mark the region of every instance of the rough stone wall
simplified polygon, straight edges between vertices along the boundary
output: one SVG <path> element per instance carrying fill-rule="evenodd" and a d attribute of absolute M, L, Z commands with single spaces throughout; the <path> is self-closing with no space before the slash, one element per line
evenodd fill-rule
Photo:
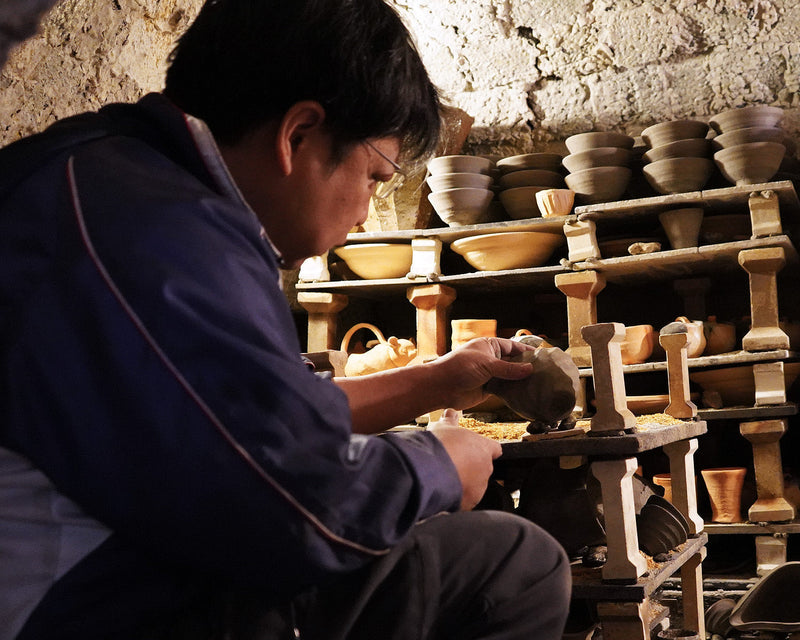
<path fill-rule="evenodd" d="M 754 103 L 775 104 L 788 110 L 784 127 L 796 135 L 800 129 L 800 4 L 794 0 L 391 0 L 412 29 L 429 70 L 448 101 L 476 118 L 465 148 L 468 152 L 509 154 L 557 147 L 567 135 L 593 129 L 618 129 L 635 134 L 654 122 L 685 117 L 705 119 L 726 108 Z M 43 21 L 41 34 L 14 50 L 0 76 L 0 144 L 6 143 L 64 116 L 114 100 L 132 100 L 161 86 L 164 62 L 174 42 L 198 10 L 202 0 L 61 0 Z M 44 0 L 10 0 L 17 3 L 42 4 Z"/>
<path fill-rule="evenodd" d="M 759 102 L 786 108 L 785 128 L 796 136 L 800 127 L 800 2 L 787 0 L 396 0 L 396 4 L 415 32 L 422 55 L 436 83 L 451 102 L 476 117 L 466 150 L 477 153 L 512 153 L 557 148 L 565 136 L 585 131 L 617 129 L 635 135 L 651 123 L 681 118 L 705 119 L 728 108 Z"/>
<path fill-rule="evenodd" d="M 0 146 L 27 134 L 40 130 L 57 119 L 114 101 L 133 101 L 150 91 L 161 89 L 165 62 L 176 40 L 199 10 L 203 0 L 61 0 L 43 19 L 38 34 L 13 50 L 0 76 Z M 26 0 L 14 0 L 20 4 Z"/>

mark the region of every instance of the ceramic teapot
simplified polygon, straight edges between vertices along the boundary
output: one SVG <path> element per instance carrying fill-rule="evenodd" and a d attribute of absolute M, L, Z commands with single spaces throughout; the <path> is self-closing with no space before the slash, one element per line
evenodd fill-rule
<path fill-rule="evenodd" d="M 417 349 L 413 341 L 392 336 L 387 340 L 379 329 L 370 323 L 358 323 L 349 329 L 344 336 L 340 347 L 341 351 L 347 352 L 351 338 L 359 329 L 370 329 L 375 335 L 379 343 L 364 353 L 357 353 L 349 354 L 345 367 L 345 376 L 359 376 L 407 365 L 417 354 Z"/>
<path fill-rule="evenodd" d="M 701 355 L 705 349 L 706 345 L 706 339 L 704 333 L 702 321 L 690 321 L 686 316 L 679 316 L 673 323 L 669 323 L 662 331 L 674 324 L 679 323 L 683 323 L 686 327 L 687 331 L 688 341 L 686 346 L 687 350 L 687 357 L 697 357 Z"/>

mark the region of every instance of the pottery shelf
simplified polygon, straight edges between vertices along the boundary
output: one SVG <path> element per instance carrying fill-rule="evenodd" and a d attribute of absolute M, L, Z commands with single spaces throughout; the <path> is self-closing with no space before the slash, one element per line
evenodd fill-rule
<path fill-rule="evenodd" d="M 723 534 L 733 535 L 750 534 L 754 535 L 765 534 L 795 534 L 800 533 L 800 519 L 795 519 L 785 522 L 752 522 L 730 523 L 722 523 L 706 522 L 704 526 L 704 531 L 710 535 L 712 534 L 716 535 Z"/>
<path fill-rule="evenodd" d="M 569 349 L 584 381 L 592 376 L 596 392 L 598 383 L 611 386 L 598 428 L 607 433 L 536 439 L 502 444 L 503 454 L 497 465 L 544 457 L 586 457 L 602 487 L 604 510 L 610 523 L 607 563 L 600 570 L 578 571 L 573 595 L 596 601 L 605 640 L 647 640 L 655 615 L 651 597 L 669 576 L 680 571 L 685 613 L 684 625 L 704 633 L 702 563 L 707 535 L 696 509 L 693 454 L 706 431 L 706 420 L 738 421 L 742 434 L 752 442 L 760 499 L 781 498 L 776 472 L 780 465 L 779 439 L 786 429 L 786 418 L 798 412 L 795 404 L 777 394 L 765 405 L 698 410 L 689 397 L 688 371 L 738 365 L 766 368 L 799 358 L 778 326 L 777 289 L 779 271 L 797 272 L 800 260 L 790 236 L 792 225 L 800 224 L 800 204 L 792 182 L 786 181 L 576 207 L 572 216 L 509 221 L 459 227 L 349 234 L 346 243 L 403 242 L 412 243 L 412 266 L 408 277 L 383 280 L 332 280 L 323 267 L 317 276 L 297 283 L 298 302 L 308 313 L 308 351 L 337 353 L 338 316 L 352 298 L 376 301 L 406 297 L 415 309 L 418 362 L 444 355 L 448 351 L 450 309 L 457 296 L 477 300 L 489 293 L 566 296 Z M 712 276 L 741 276 L 746 272 L 751 285 L 739 293 L 749 296 L 753 329 L 739 345 L 741 352 L 687 359 L 685 336 L 668 336 L 667 360 L 622 366 L 619 356 L 619 334 L 625 329 L 616 322 L 598 326 L 596 300 L 608 283 L 625 287 L 642 283 L 698 282 Z M 653 222 L 663 210 L 695 206 L 716 214 L 749 212 L 752 233 L 749 239 L 736 239 L 697 247 L 603 258 L 597 245 L 597 231 L 606 232 L 637 221 Z M 638 550 L 631 480 L 637 467 L 636 454 L 662 447 L 669 458 L 676 504 L 690 524 L 691 537 L 663 567 L 651 568 Z M 449 243 L 459 238 L 503 231 L 560 231 L 566 235 L 566 258 L 557 264 L 507 271 L 450 273 L 440 267 Z M 629 375 L 663 371 L 670 394 L 669 414 L 682 421 L 675 426 L 632 429 L 633 416 L 625 407 L 624 379 Z M 610 326 L 617 338 L 587 340 L 583 330 L 605 331 Z M 687 308 L 703 296 L 702 290 L 683 299 Z M 757 537 L 771 538 L 773 533 L 748 528 Z"/>

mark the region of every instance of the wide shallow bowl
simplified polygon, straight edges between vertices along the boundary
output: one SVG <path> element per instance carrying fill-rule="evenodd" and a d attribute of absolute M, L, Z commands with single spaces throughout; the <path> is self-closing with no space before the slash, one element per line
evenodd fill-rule
<path fill-rule="evenodd" d="M 358 276 L 365 279 L 382 279 L 401 278 L 406 276 L 410 269 L 412 261 L 412 248 L 410 244 L 376 243 L 367 243 L 363 244 L 351 244 L 335 248 L 334 252 L 345 261 L 346 265 Z"/>
<path fill-rule="evenodd" d="M 493 233 L 462 238 L 453 242 L 450 247 L 457 253 L 463 256 L 470 265 L 481 271 L 494 271 L 541 266 L 546 263 L 557 247 L 565 241 L 562 232 L 541 232 L 527 231 L 521 232 Z"/>
<path fill-rule="evenodd" d="M 503 158 L 497 161 L 497 170 L 501 175 L 516 171 L 532 169 L 539 169 L 553 171 L 559 171 L 561 167 L 562 156 L 558 153 L 542 152 L 516 155 Z"/>
<path fill-rule="evenodd" d="M 643 130 L 641 135 L 643 139 L 651 148 L 666 144 L 680 140 L 696 138 L 705 138 L 709 129 L 708 123 L 687 119 L 683 119 L 655 124 Z"/>
<path fill-rule="evenodd" d="M 440 191 L 457 188 L 473 188 L 488 189 L 492 182 L 492 177 L 486 174 L 472 173 L 446 173 L 437 175 L 431 175 L 425 180 L 432 191 Z"/>
<path fill-rule="evenodd" d="M 724 406 L 753 406 L 755 402 L 755 386 L 752 366 L 738 366 L 699 371 L 690 374 L 690 380 L 696 383 L 705 391 L 715 391 L 719 393 Z M 784 363 L 784 383 L 787 390 L 790 388 L 800 373 L 800 363 Z"/>
<path fill-rule="evenodd" d="M 756 630 L 780 632 L 787 634 L 800 630 L 800 609 L 797 602 L 797 594 L 800 590 L 800 562 L 794 561 L 782 564 L 763 576 L 738 602 L 731 612 L 729 622 L 737 630 Z"/>
<path fill-rule="evenodd" d="M 591 168 L 603 166 L 629 166 L 632 156 L 632 151 L 628 149 L 619 147 L 597 147 L 565 156 L 562 161 L 563 166 L 572 173 Z"/>
<path fill-rule="evenodd" d="M 710 126 L 719 133 L 726 133 L 732 130 L 750 127 L 777 127 L 783 119 L 784 112 L 781 108 L 765 105 L 753 105 L 751 106 L 738 108 L 725 111 L 713 117 L 709 122 Z"/>
<path fill-rule="evenodd" d="M 571 155 L 590 149 L 600 147 L 618 147 L 628 149 L 632 149 L 634 142 L 634 138 L 625 134 L 618 132 L 587 132 L 578 134 L 566 138 L 565 143 Z"/>
<path fill-rule="evenodd" d="M 725 178 L 735 185 L 757 184 L 769 181 L 776 174 L 785 155 L 785 148 L 782 144 L 774 142 L 752 142 L 724 148 L 714 153 L 714 160 Z"/>
<path fill-rule="evenodd" d="M 787 156 L 793 156 L 796 151 L 796 145 L 784 130 L 778 127 L 746 127 L 715 136 L 710 142 L 715 151 L 725 148 L 752 142 L 775 142 L 785 145 Z"/>
<path fill-rule="evenodd" d="M 537 187 L 560 188 L 564 186 L 564 180 L 562 175 L 555 171 L 539 169 L 529 169 L 525 170 L 514 171 L 501 176 L 498 181 L 500 186 L 505 189 L 510 189 L 520 187 L 528 187 L 532 186 Z"/>
<path fill-rule="evenodd" d="M 458 188 L 429 193 L 428 198 L 441 220 L 452 227 L 463 226 L 487 222 L 489 218 L 489 206 L 495 194 L 489 189 L 467 188 Z"/>
<path fill-rule="evenodd" d="M 711 140 L 704 138 L 688 138 L 653 147 L 645 152 L 642 157 L 644 161 L 649 163 L 668 158 L 697 157 L 711 157 Z"/>
<path fill-rule="evenodd" d="M 607 166 L 591 168 L 568 174 L 565 178 L 568 187 L 576 193 L 576 200 L 582 204 L 590 204 L 614 201 L 620 198 L 624 193 L 630 181 L 632 173 L 630 168 L 619 166 Z"/>
<path fill-rule="evenodd" d="M 750 239 L 752 234 L 752 228 L 750 215 L 746 213 L 740 214 L 732 214 L 704 215 L 700 230 L 700 237 L 701 241 L 707 244 L 715 244 Z"/>
<path fill-rule="evenodd" d="M 683 193 L 702 189 L 708 181 L 714 168 L 714 163 L 710 158 L 696 157 L 686 157 L 682 158 L 668 158 L 644 165 L 642 169 L 647 181 L 656 192 L 663 194 Z"/>
<path fill-rule="evenodd" d="M 527 186 L 502 190 L 499 194 L 499 198 L 509 216 L 513 219 L 519 220 L 532 218 L 541 216 L 541 212 L 539 208 L 536 196 L 538 192 L 550 189 L 550 187 L 544 186 Z"/>
<path fill-rule="evenodd" d="M 447 173 L 478 173 L 490 175 L 494 168 L 494 163 L 489 159 L 477 156 L 463 155 L 448 155 L 434 158 L 429 161 L 427 165 L 428 170 L 431 175 L 437 175 Z"/>

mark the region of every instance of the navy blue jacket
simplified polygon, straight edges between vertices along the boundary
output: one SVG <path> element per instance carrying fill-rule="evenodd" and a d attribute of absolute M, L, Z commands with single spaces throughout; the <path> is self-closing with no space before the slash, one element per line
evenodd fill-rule
<path fill-rule="evenodd" d="M 294 323 L 280 285 L 277 259 L 253 212 L 208 167 L 189 119 L 157 93 L 134 105 L 114 105 L 57 123 L 45 132 L 0 149 L 0 335 L 1 339 L 0 442 L 7 463 L 0 455 L 0 618 L 26 624 L 19 638 L 56 638 L 71 623 L 83 638 L 136 637 L 137 623 L 169 615 L 198 579 L 265 589 L 278 601 L 317 581 L 357 568 L 390 548 L 421 518 L 459 507 L 460 487 L 454 467 L 438 441 L 428 433 L 353 436 L 346 398 L 332 383 L 313 374 L 302 361 Z M 93 536 L 71 535 L 78 540 L 69 559 L 3 563 L 37 537 L 38 526 L 61 527 L 66 520 L 24 513 L 42 491 L 75 507 L 73 526 Z M 10 585 L 40 581 L 52 576 L 53 587 L 33 592 L 23 603 L 9 601 Z M 17 478 L 36 477 L 30 486 Z"/>

